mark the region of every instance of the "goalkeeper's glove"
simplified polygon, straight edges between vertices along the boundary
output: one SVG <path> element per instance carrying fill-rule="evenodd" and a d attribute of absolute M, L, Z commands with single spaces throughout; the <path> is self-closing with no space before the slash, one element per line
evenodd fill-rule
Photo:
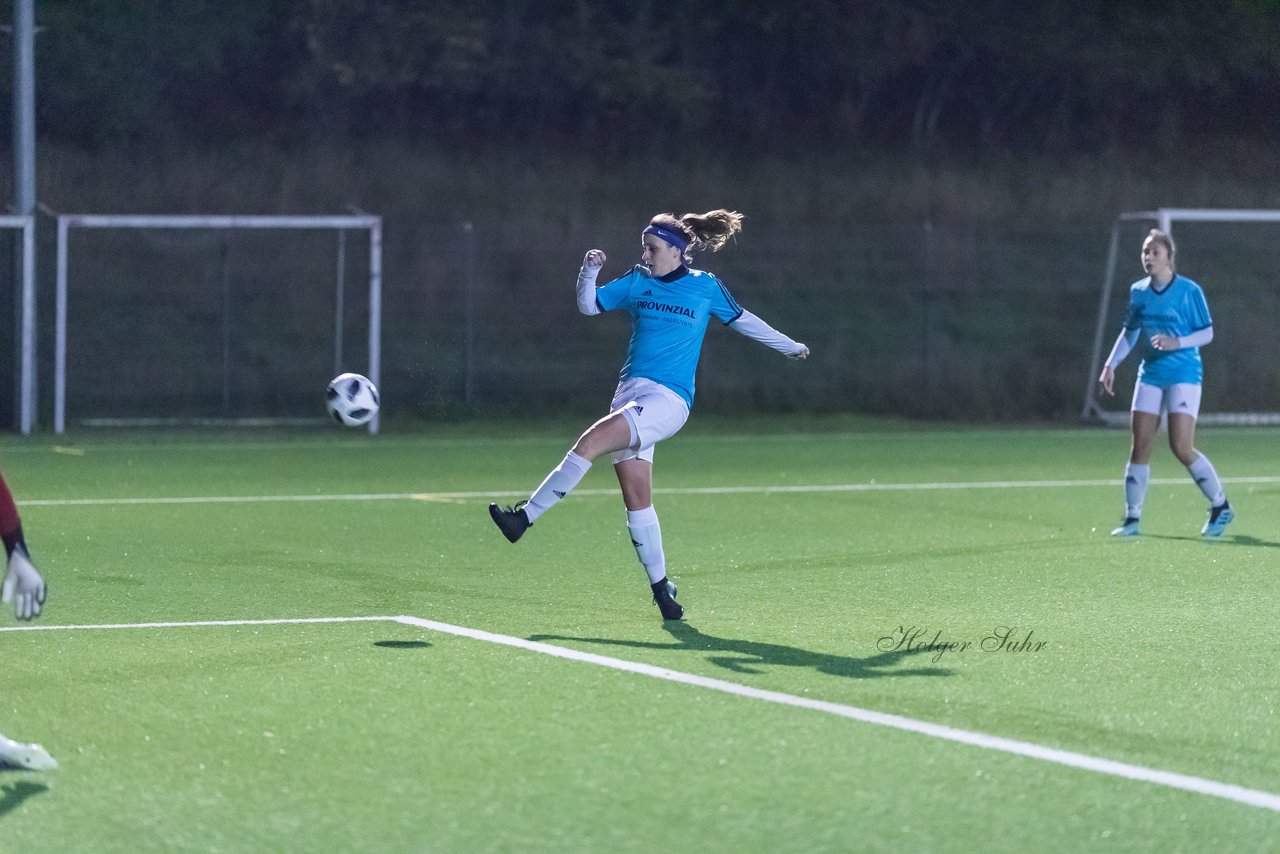
<path fill-rule="evenodd" d="M 13 551 L 9 558 L 0 598 L 6 604 L 13 604 L 18 618 L 22 620 L 29 620 L 39 615 L 46 598 L 46 585 L 40 574 L 31 563 L 23 546 L 18 546 Z"/>

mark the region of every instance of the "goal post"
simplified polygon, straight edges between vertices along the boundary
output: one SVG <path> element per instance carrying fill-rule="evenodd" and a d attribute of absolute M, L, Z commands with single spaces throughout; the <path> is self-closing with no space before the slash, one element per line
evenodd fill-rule
<path fill-rule="evenodd" d="M 335 353 L 341 353 L 343 295 L 341 271 L 346 255 L 345 231 L 350 230 L 368 231 L 368 343 L 367 366 L 363 371 L 375 385 L 380 385 L 380 347 L 382 315 L 382 217 L 364 214 L 344 216 L 188 215 L 59 214 L 57 218 L 54 378 L 54 432 L 61 435 L 66 429 L 68 373 L 67 346 L 68 342 L 69 254 L 71 233 L 76 229 L 202 230 L 227 232 L 233 230 L 333 230 L 339 234 L 338 255 L 339 279 L 335 300 Z M 323 383 L 316 389 L 317 412 L 323 412 Z M 379 418 L 376 414 L 366 429 L 375 435 L 379 428 Z M 174 334 L 181 335 L 183 330 L 174 330 Z"/>
<path fill-rule="evenodd" d="M 36 369 L 35 364 L 36 342 L 35 255 L 35 222 L 33 216 L 19 215 L 0 215 L 0 228 L 15 229 L 20 233 L 20 281 L 17 288 L 17 305 L 19 365 L 18 394 L 17 398 L 18 424 L 21 434 L 26 435 L 31 434 L 35 421 L 36 399 Z"/>
<path fill-rule="evenodd" d="M 1123 310 L 1116 289 L 1117 265 L 1123 252 L 1122 233 L 1136 225 L 1157 227 L 1172 236 L 1179 224 L 1206 224 L 1252 226 L 1271 224 L 1280 227 L 1280 210 L 1257 209 L 1179 208 L 1158 208 L 1153 210 L 1124 212 L 1118 215 L 1112 226 L 1104 272 L 1081 418 L 1088 422 L 1115 426 L 1129 424 L 1128 399 L 1117 389 L 1116 399 L 1124 403 L 1124 409 L 1105 408 L 1099 396 L 1097 380 L 1110 347 L 1119 331 L 1119 324 L 1113 309 Z M 1213 347 L 1221 347 L 1232 340 L 1232 328 L 1236 319 L 1245 319 L 1246 309 L 1226 318 L 1217 310 L 1227 296 L 1237 301 L 1248 295 L 1267 296 L 1269 285 L 1280 268 L 1280 243 L 1280 233 L 1254 242 L 1261 266 L 1256 275 L 1236 258 L 1224 258 L 1222 266 L 1197 263 L 1193 277 L 1205 283 L 1216 329 Z M 1264 387 L 1254 402 L 1258 404 L 1252 411 L 1226 412 L 1210 408 L 1202 412 L 1198 420 L 1202 425 L 1280 425 L 1280 412 L 1270 408 L 1280 404 L 1280 398 L 1272 398 Z M 1180 248 L 1179 255 L 1203 259 L 1226 240 L 1221 230 L 1202 230 L 1197 231 L 1195 248 Z M 1241 342 L 1232 352 L 1241 351 L 1237 361 L 1244 365 L 1251 361 L 1244 352 L 1247 345 L 1256 346 L 1256 342 Z M 1131 251 L 1136 259 L 1139 244 L 1135 242 Z"/>

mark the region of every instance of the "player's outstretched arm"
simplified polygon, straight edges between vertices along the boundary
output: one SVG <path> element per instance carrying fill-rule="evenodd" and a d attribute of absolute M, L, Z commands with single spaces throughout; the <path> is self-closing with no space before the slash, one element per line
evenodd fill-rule
<path fill-rule="evenodd" d="M 13 604 L 17 618 L 28 621 L 39 615 L 46 599 L 47 589 L 43 578 L 31 563 L 23 547 L 15 548 L 8 561 L 7 569 L 0 596 L 4 604 Z"/>
<path fill-rule="evenodd" d="M 773 349 L 793 359 L 800 360 L 806 359 L 810 352 L 807 346 L 778 331 L 752 313 L 744 310 L 738 318 L 729 324 L 734 330 Z"/>

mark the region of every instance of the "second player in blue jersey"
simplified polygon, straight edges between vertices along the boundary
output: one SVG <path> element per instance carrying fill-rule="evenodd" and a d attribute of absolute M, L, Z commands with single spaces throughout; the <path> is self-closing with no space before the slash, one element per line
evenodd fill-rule
<path fill-rule="evenodd" d="M 1112 536 L 1137 537 L 1150 473 L 1149 459 L 1162 414 L 1167 416 L 1170 447 L 1210 502 L 1208 517 L 1200 532 L 1207 537 L 1220 537 L 1234 515 L 1219 477 L 1210 460 L 1195 448 L 1195 427 L 1199 415 L 1203 377 L 1200 348 L 1213 340 L 1212 320 L 1203 291 L 1196 282 L 1175 272 L 1176 247 L 1168 233 L 1152 228 L 1142 246 L 1142 264 L 1148 275 L 1131 286 L 1127 318 L 1098 380 L 1106 394 L 1114 394 L 1115 369 L 1132 350 L 1140 348 L 1142 354 L 1131 409 L 1131 455 L 1125 470 L 1125 515 L 1120 526 L 1112 531 Z"/>

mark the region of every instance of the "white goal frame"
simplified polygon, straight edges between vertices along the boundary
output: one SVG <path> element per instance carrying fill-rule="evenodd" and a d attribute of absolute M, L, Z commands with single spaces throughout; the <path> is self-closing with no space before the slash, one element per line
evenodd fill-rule
<path fill-rule="evenodd" d="M 368 345 L 368 378 L 380 389 L 381 290 L 382 278 L 382 217 L 373 215 L 327 216 L 209 215 L 150 215 L 62 214 L 57 216 L 57 250 L 54 391 L 54 433 L 61 434 L 65 431 L 66 409 L 66 366 L 69 236 L 73 228 L 120 229 L 168 228 L 221 230 L 234 229 L 368 230 L 369 234 Z M 369 433 L 377 434 L 380 417 L 376 414 L 367 427 Z"/>
<path fill-rule="evenodd" d="M 1128 425 L 1130 413 L 1104 409 L 1097 395 L 1097 378 L 1114 336 L 1107 338 L 1108 310 L 1113 292 L 1121 228 L 1125 223 L 1148 221 L 1172 236 L 1175 222 L 1280 223 L 1280 210 L 1259 209 L 1159 208 L 1154 210 L 1125 212 L 1118 215 L 1112 227 L 1090 365 L 1081 418 L 1085 421 L 1113 426 Z M 1241 412 L 1237 413 L 1202 413 L 1198 419 L 1199 424 L 1236 425 L 1280 425 L 1280 412 Z"/>
<path fill-rule="evenodd" d="M 36 400 L 36 370 L 35 365 L 36 337 L 35 258 L 35 217 L 26 215 L 0 215 L 0 228 L 19 230 L 21 235 L 21 283 L 17 294 L 19 321 L 19 370 L 18 415 L 20 432 L 24 435 L 31 434 L 35 420 Z"/>

